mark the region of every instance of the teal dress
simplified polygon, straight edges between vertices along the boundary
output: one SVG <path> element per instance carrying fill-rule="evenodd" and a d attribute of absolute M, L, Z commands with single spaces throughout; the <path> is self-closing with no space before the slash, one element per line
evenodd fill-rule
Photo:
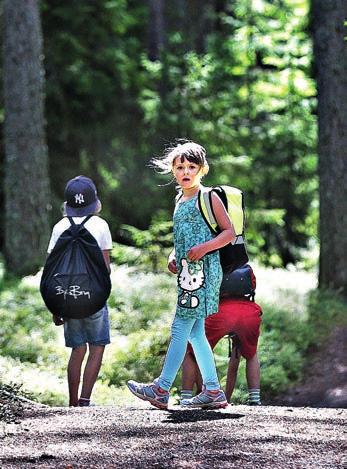
<path fill-rule="evenodd" d="M 206 255 L 200 260 L 196 262 L 190 262 L 187 257 L 187 253 L 192 247 L 210 240 L 214 237 L 202 217 L 200 212 L 196 205 L 198 194 L 192 198 L 186 201 L 177 203 L 173 218 L 174 226 L 174 241 L 177 267 L 178 295 L 176 315 L 181 318 L 204 318 L 218 311 L 219 297 L 219 291 L 222 278 L 222 271 L 218 251 Z"/>

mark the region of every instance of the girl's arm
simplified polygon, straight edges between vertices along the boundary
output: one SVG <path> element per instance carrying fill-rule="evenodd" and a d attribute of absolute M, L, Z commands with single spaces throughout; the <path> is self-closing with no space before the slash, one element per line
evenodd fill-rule
<path fill-rule="evenodd" d="M 198 245 L 191 248 L 187 255 L 190 261 L 196 261 L 200 260 L 203 256 L 209 252 L 220 248 L 235 240 L 236 236 L 234 228 L 229 216 L 222 202 L 216 193 L 212 193 L 212 205 L 215 217 L 219 227 L 221 231 L 216 237 L 204 243 Z"/>
<path fill-rule="evenodd" d="M 168 269 L 171 273 L 175 274 L 178 272 L 176 262 L 175 249 L 173 249 L 169 255 L 168 260 Z"/>

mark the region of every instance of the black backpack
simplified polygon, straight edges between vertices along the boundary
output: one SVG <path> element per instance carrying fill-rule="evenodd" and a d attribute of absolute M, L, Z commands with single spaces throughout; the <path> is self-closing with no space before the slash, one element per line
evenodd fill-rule
<path fill-rule="evenodd" d="M 67 217 L 72 225 L 61 234 L 54 248 L 47 258 L 41 279 L 40 290 L 43 300 L 51 313 L 63 318 L 82 318 L 90 316 L 100 310 L 105 304 L 111 292 L 111 285 L 110 276 L 101 250 L 96 240 L 84 225 L 93 215 L 89 215 L 79 226 L 75 224 L 72 217 Z"/>
<path fill-rule="evenodd" d="M 256 278 L 252 268 L 248 263 L 229 273 L 224 273 L 220 289 L 220 298 L 241 298 L 248 299 L 254 301 L 255 296 L 256 282 Z"/>

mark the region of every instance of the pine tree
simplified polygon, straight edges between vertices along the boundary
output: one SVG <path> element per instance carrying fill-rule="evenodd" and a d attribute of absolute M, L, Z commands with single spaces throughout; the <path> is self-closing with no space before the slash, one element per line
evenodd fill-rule
<path fill-rule="evenodd" d="M 32 273 L 43 263 L 49 230 L 48 222 L 49 196 L 48 161 L 44 125 L 44 98 L 43 94 L 44 80 L 41 28 L 38 1 L 4 0 L 3 5 L 4 54 L 3 61 L 4 93 L 5 121 L 4 127 L 5 155 L 5 259 L 8 271 L 20 275 Z"/>

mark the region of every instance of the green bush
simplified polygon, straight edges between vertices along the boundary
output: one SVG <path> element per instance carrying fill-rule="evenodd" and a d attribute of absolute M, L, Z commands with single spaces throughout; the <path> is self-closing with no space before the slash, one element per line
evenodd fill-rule
<path fill-rule="evenodd" d="M 26 362 L 0 355 L 0 374 L 2 383 L 7 385 L 14 383 L 21 388 L 21 394 L 35 401 L 50 405 L 67 405 L 67 386 L 64 366 L 67 362 L 66 358 L 54 364 L 41 363 L 40 365 Z"/>
<path fill-rule="evenodd" d="M 171 221 L 162 221 L 160 212 L 153 219 L 147 230 L 141 230 L 133 226 L 124 224 L 121 228 L 121 232 L 124 237 L 127 238 L 130 244 L 135 244 L 135 245 L 142 256 L 136 258 L 136 262 L 135 265 L 141 265 L 141 268 L 146 271 L 158 273 L 160 270 L 165 271 L 167 264 L 167 258 L 172 248 L 173 237 L 172 234 L 173 225 Z M 127 265 L 131 265 L 128 261 Z"/>
<path fill-rule="evenodd" d="M 111 252 L 111 258 L 114 263 L 119 266 L 120 265 L 136 266 L 141 264 L 141 250 L 135 247 L 123 245 L 119 243 L 113 243 L 113 248 Z"/>
<path fill-rule="evenodd" d="M 312 326 L 311 335 L 311 343 L 317 342 L 319 345 L 326 337 L 327 333 L 331 330 L 332 326 L 339 326 L 347 324 L 347 304 L 345 300 L 334 292 L 327 290 L 318 290 L 316 291 L 312 291 L 309 297 L 308 304 L 308 308 L 309 322 Z"/>
<path fill-rule="evenodd" d="M 272 305 L 263 305 L 263 309 L 264 313 L 262 319 L 261 334 L 259 342 L 258 354 L 260 359 L 261 367 L 261 382 L 262 394 L 265 399 L 269 399 L 273 397 L 278 393 L 284 391 L 290 383 L 297 381 L 300 377 L 304 364 L 304 356 L 310 342 L 310 328 L 304 315 L 298 314 L 294 311 L 279 308 Z"/>
<path fill-rule="evenodd" d="M 55 362 L 59 356 L 56 346 L 57 338 L 57 332 L 55 327 L 52 322 L 52 316 L 47 310 L 36 287 L 27 286 L 24 282 L 11 283 L 9 286 L 5 286 L 0 292 L 0 334 L 1 354 L 14 358 L 17 358 L 24 362 L 40 363 L 43 362 Z"/>
<path fill-rule="evenodd" d="M 111 296 L 108 302 L 111 310 L 111 320 L 112 328 L 122 335 L 127 335 L 138 330 L 149 328 L 156 322 L 168 322 L 172 317 L 175 304 L 175 277 L 171 275 L 165 274 L 158 275 L 149 273 L 145 273 L 126 268 L 117 268 L 114 272 L 112 278 L 113 287 Z"/>
<path fill-rule="evenodd" d="M 176 279 L 174 275 L 146 273 L 141 267 L 125 265 L 112 267 L 113 288 L 109 303 L 111 323 L 112 344 L 106 348 L 105 358 L 93 397 L 97 403 L 111 403 L 119 398 L 122 403 L 126 399 L 127 391 L 123 389 L 127 380 L 152 381 L 160 372 L 170 338 L 170 326 L 174 313 L 176 297 Z M 37 400 L 52 405 L 67 405 L 66 369 L 69 351 L 64 347 L 61 328 L 56 328 L 51 321 L 51 316 L 44 306 L 38 290 L 39 276 L 21 279 L 2 280 L 0 291 L 0 373 L 4 383 L 17 382 Z M 300 307 L 292 290 L 284 291 L 282 295 L 261 302 L 263 313 L 259 349 L 262 394 L 266 400 L 285 390 L 301 377 L 307 351 L 314 347 L 320 348 L 333 326 L 346 323 L 346 305 L 336 294 L 326 291 L 312 291 L 306 300 L 300 292 Z M 224 386 L 228 361 L 228 340 L 221 340 L 215 350 L 215 355 L 218 373 Z M 245 376 L 245 360 L 241 360 L 237 384 L 233 397 L 234 403 L 244 403 L 247 398 L 247 386 Z M 283 285 L 287 273 L 283 269 L 280 280 Z M 180 375 L 173 384 L 180 389 Z"/>
<path fill-rule="evenodd" d="M 103 379 L 107 379 L 110 384 L 118 386 L 124 385 L 129 379 L 133 379 L 144 382 L 150 382 L 159 375 L 167 349 L 170 337 L 170 331 L 168 326 L 160 327 L 156 326 L 148 330 L 140 330 L 128 335 L 125 342 L 121 347 L 117 347 L 114 351 L 110 361 L 104 365 L 102 373 Z"/>

